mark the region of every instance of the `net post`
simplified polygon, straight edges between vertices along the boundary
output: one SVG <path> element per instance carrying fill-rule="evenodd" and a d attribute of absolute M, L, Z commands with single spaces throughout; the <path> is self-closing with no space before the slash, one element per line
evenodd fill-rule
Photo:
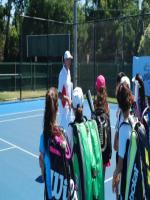
<path fill-rule="evenodd" d="M 19 74 L 19 83 L 20 95 L 20 102 L 22 99 L 22 74 Z"/>
<path fill-rule="evenodd" d="M 47 63 L 47 84 L 46 85 L 48 91 L 49 85 L 49 63 Z"/>

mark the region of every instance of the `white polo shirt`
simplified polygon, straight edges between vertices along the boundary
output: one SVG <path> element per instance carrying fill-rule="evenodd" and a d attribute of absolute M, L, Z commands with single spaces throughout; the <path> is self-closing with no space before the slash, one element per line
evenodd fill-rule
<path fill-rule="evenodd" d="M 71 79 L 70 70 L 65 68 L 64 64 L 61 70 L 59 75 L 58 86 L 58 92 L 60 92 L 64 95 L 67 95 L 70 99 L 71 100 L 73 88 L 73 83 L 72 85 Z M 66 131 L 68 127 L 68 125 L 70 122 L 72 118 L 72 112 L 69 107 L 68 102 L 67 102 L 60 100 L 59 101 L 59 122 L 60 126 L 62 126 Z"/>

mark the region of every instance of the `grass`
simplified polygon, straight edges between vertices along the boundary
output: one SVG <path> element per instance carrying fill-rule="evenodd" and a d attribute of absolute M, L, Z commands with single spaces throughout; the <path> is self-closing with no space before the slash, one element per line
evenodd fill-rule
<path fill-rule="evenodd" d="M 10 92 L 0 92 L 0 101 L 6 101 L 10 100 L 8 101 L 20 99 L 20 92 L 18 91 L 13 92 L 9 91 Z M 37 90 L 35 91 L 22 91 L 22 99 L 32 98 L 36 98 L 45 96 L 46 90 Z"/>
<path fill-rule="evenodd" d="M 11 91 L 7 92 L 0 92 L 0 101 L 9 101 L 7 100 L 11 101 L 12 99 L 12 101 L 15 100 L 20 99 L 20 93 L 19 91 L 13 92 L 14 91 Z M 38 90 L 34 91 L 22 91 L 22 99 L 34 98 L 43 97 L 45 96 L 46 92 L 46 90 Z M 117 103 L 117 102 L 116 98 L 108 97 L 107 99 L 109 103 Z"/>
<path fill-rule="evenodd" d="M 117 99 L 112 97 L 108 97 L 107 99 L 109 103 L 115 103 L 116 104 L 117 103 Z"/>

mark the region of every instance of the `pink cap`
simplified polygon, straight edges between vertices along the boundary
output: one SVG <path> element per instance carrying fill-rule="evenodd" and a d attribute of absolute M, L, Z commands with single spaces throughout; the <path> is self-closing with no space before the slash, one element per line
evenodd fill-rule
<path fill-rule="evenodd" d="M 96 89 L 99 90 L 101 90 L 99 89 L 106 86 L 106 84 L 104 76 L 100 75 L 99 75 L 96 80 Z"/>

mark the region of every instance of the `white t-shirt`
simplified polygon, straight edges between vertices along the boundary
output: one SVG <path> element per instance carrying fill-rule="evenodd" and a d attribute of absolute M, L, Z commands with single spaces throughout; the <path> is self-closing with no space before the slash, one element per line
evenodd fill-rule
<path fill-rule="evenodd" d="M 64 65 L 60 72 L 59 76 L 58 85 L 58 92 L 60 92 L 65 95 L 67 95 L 70 99 L 71 100 L 72 95 L 73 85 L 71 81 L 71 79 L 70 70 L 65 68 L 65 66 Z M 68 124 L 72 121 L 74 117 L 73 114 L 72 109 L 69 108 L 68 102 L 64 102 L 60 100 L 59 101 L 59 115 L 58 119 L 59 118 L 58 122 L 62 128 L 63 127 L 66 131 L 68 127 Z"/>
<path fill-rule="evenodd" d="M 122 124 L 119 129 L 119 144 L 118 153 L 121 158 L 125 158 L 124 157 L 126 151 L 126 148 L 127 140 L 130 139 L 131 134 L 132 130 L 130 123 L 129 125 L 129 121 L 128 119 L 124 120 L 126 119 L 122 120 L 127 123 Z M 131 117 L 130 118 L 132 121 Z"/>
<path fill-rule="evenodd" d="M 73 85 L 71 81 L 71 79 L 70 70 L 65 68 L 64 64 L 63 67 L 60 72 L 59 75 L 58 88 L 58 92 L 62 92 L 61 93 L 65 92 L 66 94 L 70 99 L 71 100 L 72 95 Z M 67 106 L 67 105 L 68 104 L 64 105 Z M 66 91 L 63 91 L 64 90 Z"/>

